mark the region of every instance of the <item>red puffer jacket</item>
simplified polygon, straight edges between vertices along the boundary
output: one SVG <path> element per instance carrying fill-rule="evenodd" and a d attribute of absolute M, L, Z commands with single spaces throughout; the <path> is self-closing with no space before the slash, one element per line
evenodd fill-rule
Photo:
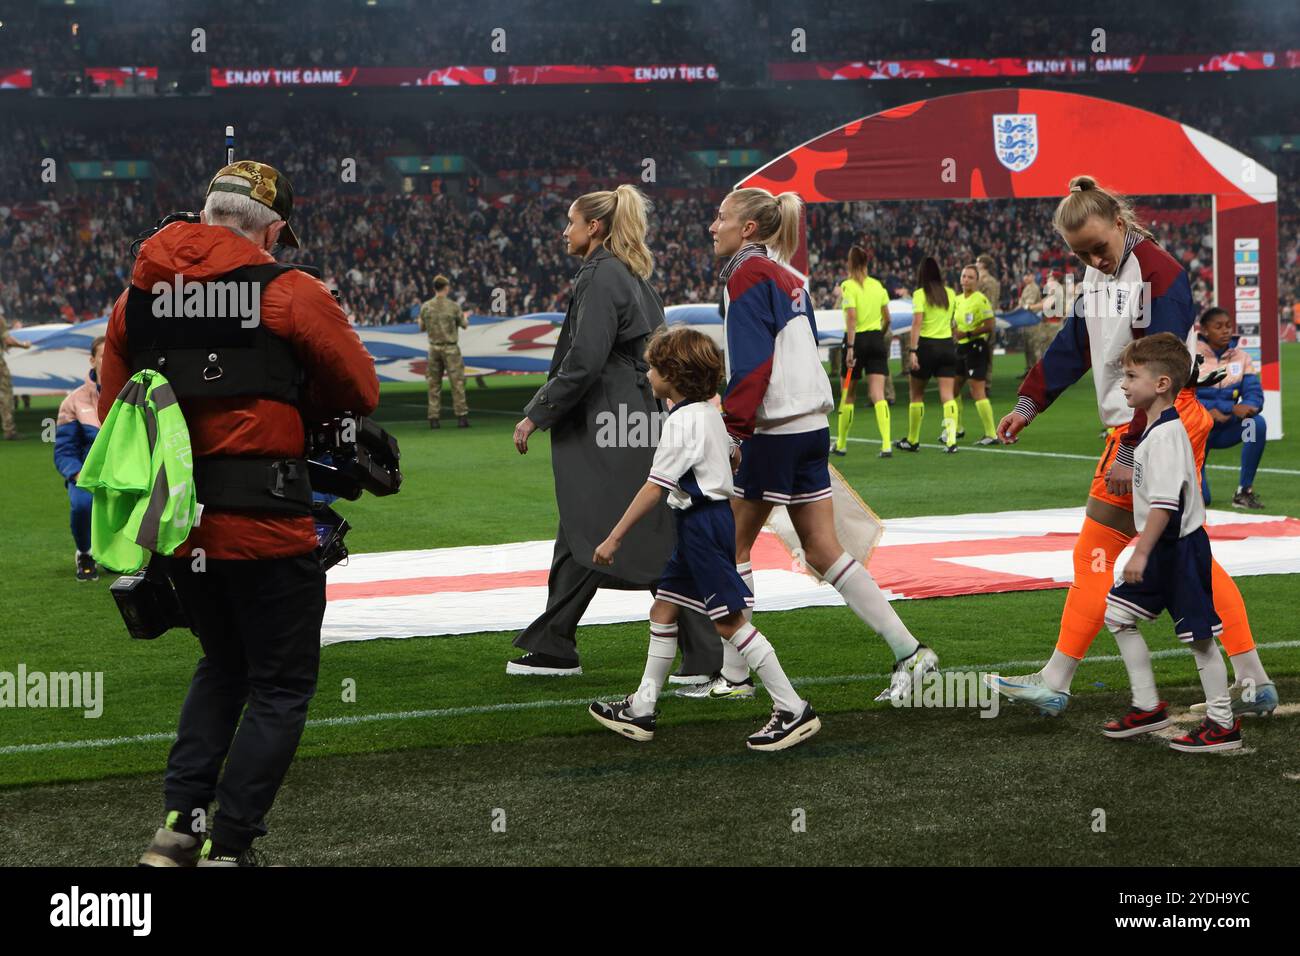
<path fill-rule="evenodd" d="M 276 279 L 262 290 L 260 318 L 266 329 L 291 343 L 306 372 L 307 384 L 303 407 L 312 416 L 327 417 L 347 409 L 359 415 L 370 415 L 378 404 L 378 381 L 372 360 L 323 282 L 296 269 Z M 181 400 L 195 456 L 236 455 L 267 457 L 298 457 L 304 453 L 305 435 L 299 409 L 280 401 L 254 397 Z M 132 285 L 149 291 L 157 281 L 172 284 L 179 273 L 188 281 L 205 281 L 246 265 L 274 262 L 274 257 L 228 227 L 174 222 L 143 243 L 132 276 Z M 313 550 L 318 542 L 310 516 L 264 516 L 249 512 L 224 512 L 205 509 L 198 525 L 175 554 L 186 557 L 196 547 L 213 559 L 255 559 L 297 556 Z M 125 323 L 126 290 L 115 303 L 109 324 L 100 380 L 99 414 L 103 420 L 130 375 Z"/>

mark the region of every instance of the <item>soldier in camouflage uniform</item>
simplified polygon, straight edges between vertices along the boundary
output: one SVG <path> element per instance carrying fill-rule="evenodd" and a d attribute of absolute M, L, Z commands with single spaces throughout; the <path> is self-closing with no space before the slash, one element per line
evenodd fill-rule
<path fill-rule="evenodd" d="M 1026 333 L 1026 375 L 1042 357 L 1061 328 L 1064 312 L 1065 290 L 1056 278 L 1055 273 L 1051 273 L 1043 290 L 1034 304 L 1025 303 L 1025 307 L 1040 314 L 1042 319 L 1038 324 L 1030 327 Z"/>
<path fill-rule="evenodd" d="M 16 430 L 14 415 L 14 401 L 10 371 L 5 360 L 5 352 L 8 347 L 31 348 L 31 343 L 18 340 L 10 336 L 4 318 L 0 315 L 0 425 L 3 425 L 4 440 L 16 440 L 22 437 Z"/>
<path fill-rule="evenodd" d="M 976 260 L 978 277 L 977 290 L 984 294 L 995 314 L 1001 310 L 1001 287 L 1000 282 L 994 273 L 995 263 L 992 257 L 987 254 L 980 254 Z M 992 351 L 990 347 L 990 358 L 985 380 L 986 394 L 991 398 L 994 373 Z M 990 338 L 990 346 L 996 338 L 996 331 Z"/>
<path fill-rule="evenodd" d="M 428 382 L 428 416 L 431 429 L 440 428 L 441 386 L 444 372 L 450 377 L 454 412 L 458 419 L 458 427 L 469 427 L 468 410 L 465 389 L 464 363 L 458 344 L 458 329 L 468 327 L 468 315 L 449 296 L 450 281 L 444 276 L 438 275 L 434 281 L 435 296 L 422 304 L 419 315 L 419 327 L 428 334 L 429 345 L 426 375 Z"/>

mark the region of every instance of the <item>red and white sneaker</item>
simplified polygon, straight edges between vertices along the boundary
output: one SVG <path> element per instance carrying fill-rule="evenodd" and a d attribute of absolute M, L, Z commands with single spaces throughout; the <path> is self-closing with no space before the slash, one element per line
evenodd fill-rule
<path fill-rule="evenodd" d="M 1132 706 L 1122 718 L 1108 720 L 1103 726 L 1102 733 L 1110 739 L 1122 739 L 1163 729 L 1169 726 L 1170 722 L 1167 713 L 1168 702 L 1160 701 L 1155 709 L 1147 711 Z"/>
<path fill-rule="evenodd" d="M 1224 727 L 1207 717 L 1197 728 L 1186 735 L 1170 741 L 1169 746 L 1176 751 L 1194 753 L 1237 750 L 1243 746 L 1240 730 L 1241 718 L 1235 718 L 1231 727 Z"/>

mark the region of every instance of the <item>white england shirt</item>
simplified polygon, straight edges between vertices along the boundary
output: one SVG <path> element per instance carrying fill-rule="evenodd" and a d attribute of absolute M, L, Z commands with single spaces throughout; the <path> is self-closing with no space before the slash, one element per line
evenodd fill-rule
<path fill-rule="evenodd" d="M 1171 407 L 1165 410 L 1156 421 L 1149 425 L 1134 452 L 1133 499 L 1135 524 L 1139 533 L 1144 529 L 1151 510 L 1158 508 L 1173 512 L 1164 537 L 1173 538 L 1186 537 L 1204 524 L 1205 512 L 1190 439 L 1175 409 Z"/>
<path fill-rule="evenodd" d="M 677 404 L 669 413 L 660 431 L 659 441 L 648 480 L 669 489 L 668 503 L 671 508 L 684 510 L 707 500 L 730 500 L 734 492 L 730 459 L 732 445 L 719 410 L 708 402 L 694 401 Z"/>

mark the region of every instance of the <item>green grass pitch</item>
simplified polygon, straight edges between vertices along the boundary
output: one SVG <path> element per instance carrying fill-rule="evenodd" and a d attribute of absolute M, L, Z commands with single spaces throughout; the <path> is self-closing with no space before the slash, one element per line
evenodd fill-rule
<path fill-rule="evenodd" d="M 1107 742 L 1096 732 L 1100 721 L 1127 706 L 1127 683 L 1112 640 L 1103 633 L 1075 682 L 1076 697 L 1064 717 L 1053 721 L 1012 706 L 985 720 L 973 709 L 898 710 L 869 701 L 885 682 L 891 656 L 845 607 L 760 614 L 787 670 L 823 715 L 825 729 L 811 743 L 780 755 L 751 754 L 743 741 L 766 718 L 767 698 L 720 705 L 663 698 L 660 732 L 650 745 L 632 744 L 598 727 L 584 712 L 587 701 L 633 690 L 644 662 L 647 629 L 640 623 L 583 628 L 583 676 L 569 679 L 507 678 L 511 632 L 327 646 L 308 728 L 260 845 L 273 861 L 294 864 L 1157 864 L 1296 863 L 1293 809 L 1300 792 L 1295 715 L 1250 722 L 1245 753 L 1217 758 L 1180 757 L 1153 740 Z M 0 864 L 132 864 L 161 818 L 161 773 L 199 645 L 186 631 L 143 643 L 129 640 L 107 593 L 110 575 L 91 585 L 74 582 L 66 500 L 49 445 L 31 438 L 0 446 L 4 596 L 0 624 L 0 671 L 103 671 L 105 703 L 98 720 L 65 710 L 0 709 Z M 499 543 L 551 537 L 556 521 L 547 438 L 538 434 L 526 458 L 514 453 L 509 434 L 538 377 L 501 377 L 469 390 L 474 427 L 428 431 L 421 386 L 386 386 L 377 418 L 401 440 L 406 483 L 399 497 L 345 503 L 353 552 Z M 1092 468 L 1089 461 L 1018 453 L 1097 456 L 1100 445 L 1091 382 L 1081 382 L 1032 425 L 1016 448 L 875 457 L 873 416 L 861 404 L 849 456 L 834 463 L 882 517 L 968 512 L 973 496 L 991 510 L 1082 505 Z M 1057 590 L 902 602 L 895 606 L 915 633 L 938 650 L 945 668 L 1027 670 L 1050 654 L 1065 593 Z M 1240 578 L 1262 656 L 1286 704 L 1300 699 L 1300 632 L 1294 611 L 1300 576 Z M 1271 514 L 1300 516 L 1300 440 L 1290 437 L 1269 443 L 1256 488 Z M 1162 691 L 1180 710 L 1200 698 L 1193 662 L 1175 646 L 1167 617 L 1147 628 Z M 1300 430 L 1300 345 L 1283 345 L 1286 426 Z M 995 411 L 1009 409 L 1022 356 L 1000 357 L 994 383 Z M 40 398 L 18 416 L 20 430 L 37 437 L 58 401 Z M 1237 480 L 1232 469 L 1211 468 L 1217 506 L 1224 506 Z M 932 442 L 941 416 L 931 388 L 923 441 Z M 1209 813 L 1217 825 L 1189 840 L 1190 821 Z M 905 425 L 905 383 L 900 376 L 895 433 Z M 1236 450 L 1211 453 L 1211 466 L 1236 465 Z M 343 701 L 346 681 L 355 681 L 356 701 Z M 88 827 L 94 839 L 66 839 Z"/>

